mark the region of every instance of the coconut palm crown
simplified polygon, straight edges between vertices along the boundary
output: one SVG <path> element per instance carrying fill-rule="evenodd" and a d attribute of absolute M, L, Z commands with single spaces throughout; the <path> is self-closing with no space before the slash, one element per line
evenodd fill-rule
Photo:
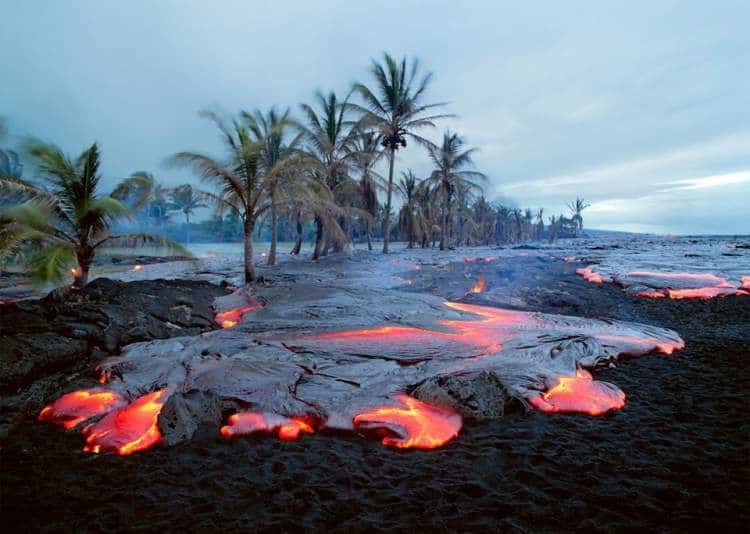
<path fill-rule="evenodd" d="M 425 93 L 429 86 L 433 77 L 432 73 L 421 74 L 419 61 L 415 59 L 409 62 L 406 57 L 397 62 L 390 54 L 384 53 L 383 62 L 372 61 L 370 72 L 375 80 L 375 84 L 372 89 L 361 83 L 354 84 L 354 89 L 363 101 L 362 105 L 353 104 L 352 108 L 361 113 L 361 124 L 363 128 L 373 129 L 381 134 L 381 143 L 388 153 L 388 164 L 389 168 L 385 214 L 383 252 L 388 253 L 389 249 L 395 153 L 401 148 L 406 147 L 408 137 L 425 146 L 430 143 L 416 133 L 426 127 L 434 127 L 434 120 L 453 116 L 449 114 L 433 114 L 434 108 L 444 107 L 445 103 L 424 104 Z"/>

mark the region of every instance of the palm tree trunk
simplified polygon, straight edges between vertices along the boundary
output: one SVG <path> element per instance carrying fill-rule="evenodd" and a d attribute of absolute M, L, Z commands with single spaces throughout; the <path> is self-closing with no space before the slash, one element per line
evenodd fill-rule
<path fill-rule="evenodd" d="M 320 217 L 316 216 L 315 218 L 316 234 L 314 251 L 312 260 L 315 260 L 319 259 L 323 251 L 323 233 L 323 222 Z"/>
<path fill-rule="evenodd" d="M 190 244 L 190 220 L 189 213 L 186 213 L 186 244 Z"/>
<path fill-rule="evenodd" d="M 276 192 L 274 187 L 271 193 L 271 204 L 270 208 L 271 222 L 271 242 L 267 260 L 267 266 L 274 266 L 276 263 L 276 258 L 278 234 L 278 222 L 276 204 Z"/>
<path fill-rule="evenodd" d="M 440 243 L 439 248 L 442 252 L 446 247 L 448 228 L 449 214 L 448 201 L 446 198 L 446 202 L 443 211 L 443 220 L 441 226 L 440 239 Z"/>
<path fill-rule="evenodd" d="M 393 180 L 395 153 L 395 149 L 391 148 L 389 156 L 389 175 L 387 193 L 386 212 L 384 226 L 384 236 L 383 253 L 387 254 L 389 250 L 391 215 Z"/>
<path fill-rule="evenodd" d="M 73 276 L 74 278 L 72 288 L 77 289 L 83 288 L 86 284 L 89 276 L 90 266 L 93 260 L 94 252 L 88 247 L 83 247 L 76 250 L 76 255 L 78 263 L 78 267 L 73 270 Z"/>
<path fill-rule="evenodd" d="M 303 230 L 301 210 L 298 210 L 295 215 L 296 229 L 296 235 L 297 233 L 295 244 L 291 252 L 292 255 L 299 255 L 301 248 L 303 237 Z"/>
<path fill-rule="evenodd" d="M 253 260 L 253 234 L 255 221 L 251 216 L 246 214 L 244 222 L 244 273 L 245 283 L 250 283 L 254 281 L 255 277 L 255 272 Z"/>
<path fill-rule="evenodd" d="M 366 234 L 367 240 L 368 250 L 372 251 L 373 250 L 372 241 L 372 233 L 371 224 L 368 220 L 366 223 Z"/>

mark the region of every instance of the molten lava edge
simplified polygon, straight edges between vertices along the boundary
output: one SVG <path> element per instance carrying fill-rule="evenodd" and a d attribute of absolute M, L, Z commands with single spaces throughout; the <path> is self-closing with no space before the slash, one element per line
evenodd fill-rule
<path fill-rule="evenodd" d="M 237 325 L 243 316 L 247 313 L 261 308 L 263 306 L 259 303 L 253 303 L 248 306 L 239 308 L 232 309 L 222 312 L 217 313 L 214 320 L 223 328 L 229 328 Z"/>
<path fill-rule="evenodd" d="M 288 418 L 275 415 L 253 412 L 241 412 L 231 415 L 228 419 L 228 424 L 220 429 L 221 435 L 228 439 L 242 436 L 246 436 L 258 433 L 271 433 L 275 432 L 280 439 L 289 441 L 298 439 L 301 433 L 313 434 L 314 428 L 303 418 Z"/>
<path fill-rule="evenodd" d="M 99 421 L 84 428 L 83 433 L 86 437 L 86 443 L 83 450 L 87 452 L 99 453 L 105 451 L 112 451 L 124 456 L 147 449 L 161 442 L 162 438 L 158 425 L 158 416 L 164 403 L 171 392 L 167 388 L 141 396 L 130 404 L 107 415 Z"/>
<path fill-rule="evenodd" d="M 586 281 L 591 283 L 602 284 L 604 281 L 603 277 L 589 268 L 580 268 L 576 270 L 576 274 L 582 276 Z"/>
<path fill-rule="evenodd" d="M 38 417 L 39 421 L 47 421 L 62 426 L 66 429 L 71 429 L 92 417 L 106 413 L 116 408 L 124 406 L 127 402 L 117 393 L 109 390 L 92 389 L 74 391 L 63 396 L 41 410 Z"/>
<path fill-rule="evenodd" d="M 474 285 L 469 289 L 468 293 L 481 293 L 485 290 L 486 286 L 486 279 L 484 275 L 480 275 Z"/>
<path fill-rule="evenodd" d="M 693 283 L 698 287 L 678 288 L 668 287 L 638 291 L 632 294 L 639 297 L 656 299 L 667 298 L 676 300 L 687 299 L 707 299 L 718 298 L 735 295 L 750 295 L 750 277 L 743 276 L 740 285 L 736 287 L 724 278 L 708 273 L 668 273 L 649 271 L 633 271 L 625 274 L 630 278 L 649 278 L 662 280 L 667 284 L 671 281 L 684 284 L 686 282 Z M 577 274 L 581 276 L 588 282 L 600 284 L 606 281 L 603 277 L 589 268 L 576 269 Z"/>
<path fill-rule="evenodd" d="M 380 442 L 384 445 L 399 448 L 431 449 L 441 447 L 457 436 L 462 424 L 462 419 L 460 415 L 452 410 L 437 407 L 424 403 L 406 395 L 402 394 L 396 396 L 396 400 L 404 406 L 384 406 L 356 415 L 353 419 L 354 427 L 361 430 L 387 430 L 386 434 Z"/>
<path fill-rule="evenodd" d="M 624 406 L 626 396 L 621 390 L 608 383 L 593 380 L 591 375 L 587 371 L 579 369 L 575 376 L 564 376 L 558 377 L 556 384 L 546 392 L 537 397 L 532 397 L 528 399 L 531 405 L 535 408 L 546 413 L 584 413 L 593 416 L 601 415 L 611 411 L 618 410 Z"/>

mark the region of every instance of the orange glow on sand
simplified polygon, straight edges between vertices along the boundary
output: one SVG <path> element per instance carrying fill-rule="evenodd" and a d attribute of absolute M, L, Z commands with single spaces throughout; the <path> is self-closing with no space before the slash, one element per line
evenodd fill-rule
<path fill-rule="evenodd" d="M 431 449 L 443 446 L 457 436 L 462 424 L 462 419 L 460 415 L 452 410 L 429 405 L 401 393 L 395 399 L 404 406 L 389 406 L 381 407 L 356 415 L 353 419 L 354 427 L 364 430 L 376 430 L 383 436 L 381 441 L 384 445 L 400 448 Z"/>
<path fill-rule="evenodd" d="M 99 421 L 84 428 L 83 433 L 86 437 L 86 443 L 83 450 L 87 452 L 99 453 L 105 451 L 113 451 L 120 455 L 127 455 L 147 449 L 161 442 L 162 438 L 157 422 L 160 411 L 170 392 L 167 388 L 141 396 L 127 406 L 110 413 Z"/>
<path fill-rule="evenodd" d="M 228 439 L 241 436 L 251 435 L 257 433 L 268 433 L 275 432 L 280 439 L 289 441 L 298 439 L 301 433 L 313 434 L 314 429 L 308 422 L 301 418 L 287 418 L 270 414 L 265 414 L 253 412 L 241 412 L 231 415 L 228 419 L 228 424 L 220 429 L 221 435 Z"/>
<path fill-rule="evenodd" d="M 574 376 L 561 376 L 555 385 L 546 392 L 537 397 L 529 397 L 530 404 L 535 408 L 546 413 L 583 413 L 594 416 L 598 416 L 623 407 L 625 403 L 625 394 L 614 386 L 593 380 L 591 374 L 584 370 L 579 369 Z"/>
<path fill-rule="evenodd" d="M 466 294 L 475 293 L 481 293 L 485 290 L 486 286 L 486 279 L 484 275 L 480 275 L 475 283 L 469 290 Z"/>
<path fill-rule="evenodd" d="M 126 403 L 122 396 L 115 392 L 107 390 L 90 389 L 92 390 L 79 390 L 64 395 L 51 404 L 42 409 L 37 418 L 41 421 L 48 421 L 62 426 L 67 429 L 71 429 L 84 421 L 125 405 Z"/>
<path fill-rule="evenodd" d="M 604 281 L 603 277 L 599 274 L 594 272 L 591 268 L 580 268 L 576 270 L 576 274 L 582 276 L 586 281 L 591 283 L 602 284 Z"/>
<path fill-rule="evenodd" d="M 252 302 L 249 306 L 227 310 L 227 311 L 217 313 L 215 317 L 216 322 L 223 328 L 229 328 L 236 325 L 246 313 L 262 308 L 262 304 L 259 302 Z"/>

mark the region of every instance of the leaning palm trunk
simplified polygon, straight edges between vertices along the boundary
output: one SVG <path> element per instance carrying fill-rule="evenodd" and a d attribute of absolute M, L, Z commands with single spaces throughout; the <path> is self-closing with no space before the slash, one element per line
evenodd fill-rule
<path fill-rule="evenodd" d="M 366 221 L 366 236 L 367 240 L 368 250 L 372 251 L 373 250 L 372 241 L 372 225 L 370 221 Z"/>
<path fill-rule="evenodd" d="M 393 178 L 395 154 L 395 150 L 392 148 L 389 149 L 389 172 L 387 192 L 386 211 L 384 225 L 384 236 L 383 253 L 389 253 L 389 248 L 390 237 L 391 219 L 392 196 L 393 184 Z"/>

